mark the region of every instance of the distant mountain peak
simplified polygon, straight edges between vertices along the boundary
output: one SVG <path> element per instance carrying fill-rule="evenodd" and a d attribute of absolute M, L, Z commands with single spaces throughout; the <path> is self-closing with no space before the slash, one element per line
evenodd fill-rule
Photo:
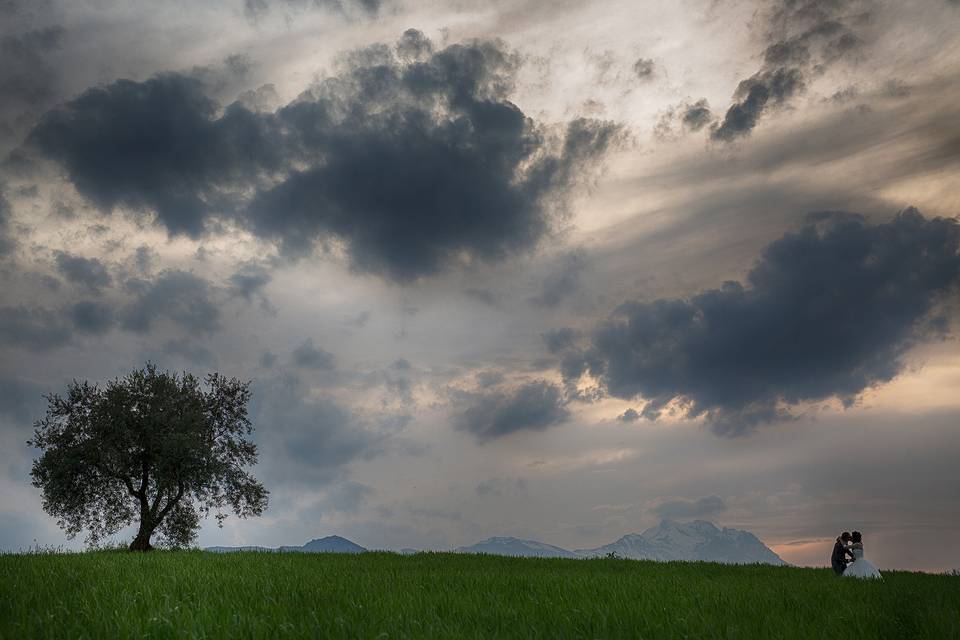
<path fill-rule="evenodd" d="M 493 555 L 499 555 L 525 557 L 554 557 L 575 558 L 575 554 L 565 549 L 542 542 L 505 536 L 495 536 L 469 546 L 455 548 L 454 552 L 462 553 L 485 553 Z"/>
<path fill-rule="evenodd" d="M 779 565 L 787 564 L 750 532 L 731 528 L 720 529 L 713 523 L 703 520 L 680 522 L 665 518 L 658 524 L 639 534 L 628 534 L 610 544 L 593 549 L 582 549 L 574 552 L 581 557 L 605 556 L 613 553 L 622 558 L 660 560 L 705 561 L 742 564 L 759 563 Z"/>
<path fill-rule="evenodd" d="M 316 553 L 320 552 L 343 553 L 360 553 L 368 550 L 347 539 L 337 535 L 332 535 L 322 538 L 313 539 L 301 546 L 282 546 L 277 548 L 251 547 L 209 547 L 205 550 L 221 553 L 252 550 L 265 551 L 294 552 L 305 552 Z"/>

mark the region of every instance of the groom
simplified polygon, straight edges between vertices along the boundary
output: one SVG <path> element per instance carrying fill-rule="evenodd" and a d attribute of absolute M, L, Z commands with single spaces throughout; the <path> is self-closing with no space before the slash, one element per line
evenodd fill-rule
<path fill-rule="evenodd" d="M 847 555 L 853 558 L 853 553 L 847 546 L 851 538 L 851 533 L 844 531 L 836 540 L 831 557 L 831 564 L 833 569 L 837 575 L 842 575 L 846 569 L 847 563 Z"/>

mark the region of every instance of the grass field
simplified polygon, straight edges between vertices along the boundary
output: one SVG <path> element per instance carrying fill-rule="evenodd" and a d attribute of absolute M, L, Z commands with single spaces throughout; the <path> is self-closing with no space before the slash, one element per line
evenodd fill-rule
<path fill-rule="evenodd" d="M 357 555 L 244 553 L 224 554 L 184 552 L 0 555 L 0 638 L 40 638 L 774 638 L 960 638 L 960 578 L 888 571 L 881 583 L 836 578 L 829 570 L 691 563 L 661 563 L 608 559 L 589 560 L 527 559 L 431 553 L 403 556 L 380 552 Z"/>

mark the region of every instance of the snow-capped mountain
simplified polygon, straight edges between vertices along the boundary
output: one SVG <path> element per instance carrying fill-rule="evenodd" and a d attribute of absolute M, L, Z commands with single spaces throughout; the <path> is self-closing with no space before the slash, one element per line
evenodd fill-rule
<path fill-rule="evenodd" d="M 622 558 L 658 560 L 662 561 L 679 560 L 692 561 L 696 560 L 725 563 L 741 564 L 760 563 L 778 565 L 787 564 L 750 532 L 731 528 L 720 529 L 711 523 L 701 520 L 685 523 L 664 519 L 660 524 L 639 534 L 629 534 L 612 543 L 593 549 L 581 549 L 574 552 L 578 557 L 601 557 L 613 553 Z"/>
<path fill-rule="evenodd" d="M 495 555 L 527 557 L 550 557 L 575 558 L 575 554 L 565 549 L 537 541 L 520 539 L 511 537 L 492 537 L 475 544 L 454 549 L 458 553 L 483 553 Z"/>
<path fill-rule="evenodd" d="M 250 546 L 240 547 L 207 547 L 205 551 L 224 553 L 242 551 L 268 551 L 291 552 L 303 552 L 320 553 L 324 552 L 343 553 L 360 553 L 368 550 L 367 549 L 342 537 L 334 535 L 319 539 L 315 539 L 301 546 L 282 546 L 275 549 L 271 548 Z"/>

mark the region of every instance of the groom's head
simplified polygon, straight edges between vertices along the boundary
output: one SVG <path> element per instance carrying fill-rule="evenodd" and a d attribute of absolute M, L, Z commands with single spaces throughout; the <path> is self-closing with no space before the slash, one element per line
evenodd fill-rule
<path fill-rule="evenodd" d="M 841 535 L 841 539 L 844 543 L 850 541 L 851 537 L 851 536 L 850 532 L 844 531 Z"/>

